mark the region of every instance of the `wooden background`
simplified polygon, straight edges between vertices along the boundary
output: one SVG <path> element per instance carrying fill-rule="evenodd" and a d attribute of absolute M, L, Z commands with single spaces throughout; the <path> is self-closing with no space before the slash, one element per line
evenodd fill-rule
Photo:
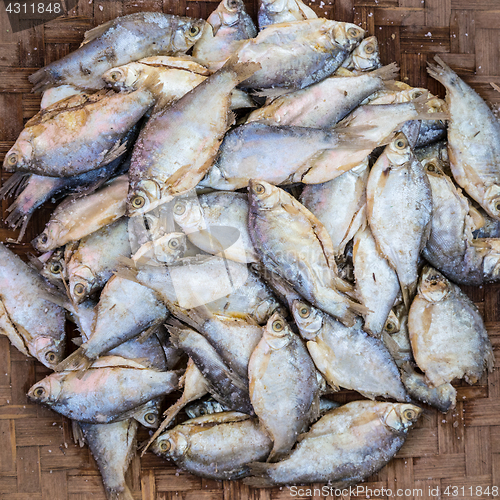
<path fill-rule="evenodd" d="M 462 498 L 467 500 L 494 497 L 480 494 L 476 487 L 500 486 L 500 355 L 500 328 L 499 285 L 466 289 L 482 311 L 496 354 L 496 371 L 475 386 L 459 384 L 457 409 L 445 416 L 428 408 L 395 460 L 364 484 L 367 488 L 422 489 L 422 494 L 406 491 L 397 498 L 408 499 Z M 379 38 L 383 64 L 395 61 L 401 66 L 401 79 L 414 86 L 423 86 L 443 96 L 443 89 L 425 73 L 425 64 L 437 53 L 486 99 L 495 107 L 500 104 L 500 94 L 491 88 L 490 82 L 500 83 L 500 0 L 316 0 L 309 3 L 321 17 L 357 23 Z M 46 368 L 12 348 L 6 338 L 0 339 L 0 499 L 8 500 L 104 500 L 105 496 L 97 468 L 87 448 L 76 447 L 72 442 L 68 420 L 51 411 L 27 401 L 26 394 L 29 387 L 49 373 Z M 157 11 L 206 18 L 217 5 L 216 1 L 195 2 L 183 0 L 79 0 L 77 6 L 65 17 L 16 34 L 12 33 L 2 4 L 0 22 L 0 161 L 13 144 L 25 121 L 39 110 L 40 97 L 30 93 L 31 87 L 27 77 L 38 68 L 59 58 L 78 47 L 85 31 L 114 17 L 139 11 Z M 173 466 L 149 453 L 141 460 L 136 456 L 128 473 L 135 499 L 151 500 L 290 499 L 289 489 L 251 490 L 240 483 L 207 481 L 179 471 Z M 40 233 L 53 205 L 38 211 L 30 224 L 23 244 L 13 247 L 20 255 L 32 251 L 29 241 Z M 17 235 L 1 224 L 0 240 L 4 241 Z M 358 398 L 354 393 L 341 392 L 336 399 L 346 401 Z M 448 496 L 443 493 L 447 486 L 458 486 L 458 496 Z M 257 2 L 247 2 L 248 12 L 255 18 Z M 12 200 L 2 202 L 2 216 Z M 441 490 L 438 496 L 432 495 L 429 488 Z M 1 172 L 2 183 L 9 175 Z M 318 494 L 302 497 L 319 499 Z M 341 498 L 367 498 L 361 495 Z"/>

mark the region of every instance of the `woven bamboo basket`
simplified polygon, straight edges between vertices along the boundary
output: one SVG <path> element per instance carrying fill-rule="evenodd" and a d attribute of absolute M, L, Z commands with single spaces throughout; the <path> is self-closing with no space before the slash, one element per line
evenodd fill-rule
<path fill-rule="evenodd" d="M 426 63 L 437 53 L 494 107 L 500 105 L 500 94 L 491 87 L 490 81 L 500 85 L 500 0 L 312 0 L 310 4 L 320 17 L 357 23 L 379 39 L 383 65 L 395 61 L 401 66 L 401 80 L 443 96 L 445 90 L 425 72 Z M 458 405 L 447 416 L 428 408 L 396 457 L 383 469 L 363 484 L 364 492 L 328 498 L 371 499 L 491 499 L 493 486 L 500 487 L 500 373 L 498 369 L 474 386 L 458 383 Z M 41 406 L 30 403 L 26 396 L 27 389 L 49 373 L 48 369 L 10 346 L 6 338 L 0 337 L 0 499 L 5 500 L 104 500 L 105 496 L 99 472 L 89 450 L 73 444 L 69 420 Z M 153 11 L 207 18 L 217 5 L 218 1 L 160 0 L 79 0 L 74 8 L 55 20 L 13 34 L 3 6 L 0 21 L 0 161 L 14 143 L 25 122 L 39 110 L 40 96 L 33 94 L 27 77 L 38 68 L 60 58 L 78 47 L 86 30 L 116 17 L 140 11 Z M 290 499 L 293 492 L 286 488 L 255 490 L 237 482 L 205 480 L 177 470 L 175 466 L 148 452 L 142 459 L 134 457 L 128 472 L 128 479 L 135 498 L 145 500 Z M 496 353 L 496 366 L 500 368 L 500 284 L 464 289 L 481 310 Z M 48 204 L 34 215 L 22 244 L 10 247 L 22 256 L 32 251 L 29 241 L 41 232 L 54 205 Z M 317 499 L 325 496 L 320 484 L 312 492 L 304 488 L 296 498 Z M 347 402 L 358 398 L 354 392 L 342 391 L 335 397 L 339 402 Z M 18 235 L 1 224 L 0 240 L 5 241 Z M 257 0 L 246 2 L 248 11 L 255 19 Z M 382 487 L 393 491 L 393 497 L 377 493 Z M 9 201 L 2 201 L 2 215 L 4 219 Z M 1 171 L 1 183 L 10 175 Z"/>

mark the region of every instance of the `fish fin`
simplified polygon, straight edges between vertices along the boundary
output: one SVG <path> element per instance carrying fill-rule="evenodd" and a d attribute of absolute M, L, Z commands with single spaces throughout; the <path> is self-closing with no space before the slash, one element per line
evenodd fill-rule
<path fill-rule="evenodd" d="M 75 420 L 71 420 L 72 428 L 73 441 L 80 446 L 80 448 L 84 446 L 85 444 L 85 438 L 79 422 Z"/>
<path fill-rule="evenodd" d="M 252 108 L 256 108 L 257 104 L 253 100 L 247 93 L 240 89 L 234 89 L 231 93 L 231 109 Z"/>
<path fill-rule="evenodd" d="M 479 211 L 479 210 L 469 204 L 469 212 L 468 214 L 472 223 L 471 231 L 475 231 L 483 227 L 486 221 L 484 217 Z"/>
<path fill-rule="evenodd" d="M 120 157 L 127 152 L 127 146 L 128 142 L 119 140 L 115 144 L 111 149 L 107 152 L 102 161 L 99 165 L 99 168 L 104 166 L 112 162 Z"/>
<path fill-rule="evenodd" d="M 114 26 L 119 18 L 117 19 L 113 19 L 87 31 L 84 34 L 84 38 L 82 42 L 81 46 L 90 42 L 104 34 L 107 30 Z"/>
<path fill-rule="evenodd" d="M 414 106 L 417 115 L 413 120 L 450 120 L 450 115 L 446 112 L 430 112 L 429 108 L 427 104 L 431 101 L 435 101 L 435 97 L 428 98 L 426 95 L 422 95 L 411 101 Z"/>
<path fill-rule="evenodd" d="M 252 91 L 252 95 L 256 97 L 265 98 L 267 99 L 266 104 L 267 105 L 277 98 L 290 93 L 296 89 L 292 89 L 283 87 L 275 87 L 277 88 L 259 89 L 261 90 Z"/>
<path fill-rule="evenodd" d="M 254 73 L 262 68 L 261 63 L 252 61 L 244 62 L 239 60 L 238 53 L 234 53 L 225 63 L 215 74 L 219 72 L 225 72 L 230 71 L 236 74 L 236 85 L 251 77 Z"/>
<path fill-rule="evenodd" d="M 55 86 L 57 83 L 57 78 L 54 77 L 48 67 L 45 67 L 40 69 L 28 77 L 28 79 L 34 86 L 32 90 L 33 93 L 38 93 L 42 92 L 51 87 Z"/>
<path fill-rule="evenodd" d="M 33 254 L 28 252 L 27 257 L 30 265 L 40 273 L 43 270 L 44 264 L 40 259 Z M 46 253 L 48 253 L 52 254 L 53 252 L 54 251 L 50 251 Z M 44 255 L 40 256 L 43 257 L 43 256 Z"/>
<path fill-rule="evenodd" d="M 14 172 L 4 184 L 0 190 L 0 200 L 11 196 L 15 196 L 17 197 L 24 188 L 29 180 L 31 174 L 24 172 Z"/>
<path fill-rule="evenodd" d="M 385 81 L 392 81 L 397 79 L 399 74 L 400 69 L 396 62 L 390 64 L 374 70 L 368 73 L 369 76 L 373 76 L 378 77 Z"/>
<path fill-rule="evenodd" d="M 137 278 L 138 271 L 135 266 L 135 262 L 132 259 L 121 256 L 118 260 L 119 260 L 118 265 L 115 271 L 114 270 L 114 275 L 123 279 L 135 282 L 140 284 Z"/>
<path fill-rule="evenodd" d="M 143 457 L 146 452 L 151 445 L 162 432 L 172 423 L 174 419 L 177 415 L 190 401 L 185 399 L 183 394 L 180 399 L 177 400 L 177 402 L 168 408 L 165 413 L 165 418 L 146 444 L 142 446 L 141 457 Z"/>
<path fill-rule="evenodd" d="M 272 486 L 275 484 L 272 480 L 269 475 L 269 471 L 272 465 L 267 463 L 252 462 L 246 465 L 250 470 L 251 477 L 244 478 L 242 482 L 248 486 L 259 488 Z"/>
<path fill-rule="evenodd" d="M 492 87 L 494 89 L 499 92 L 500 92 L 500 86 L 499 86 L 493 82 L 490 82 L 490 84 Z"/>
<path fill-rule="evenodd" d="M 417 286 L 417 280 L 412 283 L 406 285 L 400 282 L 400 285 L 403 297 L 403 302 L 407 311 L 409 311 L 412 302 L 416 292 Z"/>
<path fill-rule="evenodd" d="M 31 356 L 31 355 L 24 339 L 12 321 L 2 300 L 0 298 L 0 334 L 5 335 L 14 346 L 21 352 L 27 356 Z"/>
<path fill-rule="evenodd" d="M 446 87 L 455 84 L 459 78 L 457 74 L 438 56 L 433 57 L 437 64 L 427 62 L 427 71 L 430 76 L 435 79 Z"/>
<path fill-rule="evenodd" d="M 176 318 L 185 323 L 196 330 L 200 329 L 206 321 L 214 316 L 208 309 L 206 306 L 202 305 L 188 310 L 184 309 L 179 306 L 174 304 L 170 304 L 169 307 L 170 311 Z"/>
<path fill-rule="evenodd" d="M 142 344 L 143 343 L 152 335 L 155 334 L 159 327 L 159 324 L 153 324 L 148 328 L 141 333 L 137 339 L 138 342 Z"/>
<path fill-rule="evenodd" d="M 80 337 L 76 337 L 71 340 L 73 344 L 79 347 L 81 347 L 83 343 L 84 343 L 82 338 Z"/>
<path fill-rule="evenodd" d="M 54 371 L 58 372 L 65 371 L 78 371 L 82 370 L 83 372 L 87 370 L 93 361 L 89 359 L 85 356 L 85 350 L 83 345 L 74 352 L 54 367 Z"/>
<path fill-rule="evenodd" d="M 26 232 L 27 226 L 31 218 L 32 214 L 25 214 L 19 209 L 18 211 L 18 204 L 15 203 L 8 208 L 14 211 L 5 219 L 5 223 L 10 227 L 15 230 L 20 228 L 20 231 L 18 237 L 15 241 L 15 243 L 20 243 L 23 239 Z"/>

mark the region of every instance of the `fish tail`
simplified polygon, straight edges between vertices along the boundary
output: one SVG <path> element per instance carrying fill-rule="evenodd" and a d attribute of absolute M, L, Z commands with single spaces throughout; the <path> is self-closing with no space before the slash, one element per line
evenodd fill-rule
<path fill-rule="evenodd" d="M 236 53 L 231 56 L 220 69 L 214 74 L 219 73 L 224 73 L 229 71 L 235 74 L 236 85 L 244 81 L 249 78 L 257 71 L 262 68 L 260 62 L 246 61 L 244 62 L 239 60 L 238 54 Z"/>
<path fill-rule="evenodd" d="M 248 464 L 249 471 L 252 477 L 248 477 L 243 480 L 244 484 L 253 487 L 258 487 L 256 488 L 273 486 L 274 482 L 271 478 L 269 473 L 272 465 L 267 463 L 252 462 Z"/>
<path fill-rule="evenodd" d="M 79 348 L 65 359 L 55 366 L 54 371 L 58 372 L 65 371 L 80 371 L 85 372 L 93 362 L 86 356 L 84 346 L 82 346 Z"/>
<path fill-rule="evenodd" d="M 403 297 L 403 300 L 406 310 L 409 311 L 413 298 L 415 295 L 417 287 L 417 281 L 412 282 L 414 283 L 406 284 L 400 283 L 402 293 Z"/>
<path fill-rule="evenodd" d="M 134 497 L 129 488 L 126 484 L 123 484 L 123 489 L 120 491 L 113 490 L 106 488 L 106 492 L 108 500 L 134 500 Z"/>
<path fill-rule="evenodd" d="M 79 422 L 75 420 L 71 420 L 72 428 L 73 441 L 81 447 L 83 447 L 85 443 L 85 437 Z"/>
<path fill-rule="evenodd" d="M 396 80 L 399 74 L 400 69 L 396 62 L 390 64 L 374 70 L 369 73 L 370 76 L 374 76 L 386 81 Z"/>
<path fill-rule="evenodd" d="M 156 439 L 172 422 L 179 412 L 189 401 L 185 401 L 184 394 L 175 404 L 169 407 L 165 413 L 165 418 L 159 427 L 152 436 L 149 440 L 142 448 L 141 457 L 143 456 L 151 445 Z"/>
<path fill-rule="evenodd" d="M 54 86 L 57 82 L 51 72 L 49 68 L 45 67 L 40 69 L 28 77 L 28 79 L 34 86 L 32 90 L 33 93 L 39 93 L 44 91 L 49 88 Z"/>
<path fill-rule="evenodd" d="M 3 185 L 0 191 L 0 200 L 6 198 L 10 196 L 18 196 L 22 190 L 25 186 L 31 174 L 24 172 L 15 172 L 9 178 Z"/>
<path fill-rule="evenodd" d="M 141 284 L 137 279 L 138 271 L 133 260 L 127 257 L 121 256 L 118 260 L 118 265 L 114 273 L 114 275 L 120 278 L 135 282 Z"/>
<path fill-rule="evenodd" d="M 459 77 L 440 57 L 436 55 L 434 59 L 438 64 L 428 63 L 427 71 L 430 76 L 435 79 L 446 87 L 454 86 L 458 83 Z"/>

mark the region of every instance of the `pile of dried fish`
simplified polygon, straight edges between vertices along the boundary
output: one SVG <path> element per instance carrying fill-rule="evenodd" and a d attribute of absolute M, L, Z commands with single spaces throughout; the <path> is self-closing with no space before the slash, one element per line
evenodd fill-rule
<path fill-rule="evenodd" d="M 224 0 L 206 21 L 155 13 L 136 13 L 113 20 L 87 32 L 81 48 L 31 75 L 34 91 L 43 91 L 42 110 L 29 121 L 4 160 L 4 170 L 13 173 L 0 192 L 1 197 L 16 195 L 5 223 L 24 232 L 32 213 L 50 197 L 66 195 L 33 245 L 40 253 L 27 264 L 0 243 L 0 330 L 19 349 L 55 371 L 29 389 L 29 397 L 72 419 L 75 439 L 88 444 L 98 463 L 109 499 L 133 499 L 123 476 L 136 449 L 137 424 L 156 430 L 146 447 L 187 471 L 212 479 L 240 479 L 255 487 L 320 482 L 343 487 L 366 479 L 392 459 L 423 410 L 414 403 L 427 403 L 446 413 L 457 403 L 453 381 L 462 378 L 473 385 L 493 364 L 492 348 L 479 311 L 456 284 L 480 284 L 500 277 L 500 124 L 483 100 L 438 58 L 428 72 L 447 88 L 446 101 L 397 81 L 398 67 L 380 65 L 377 40 L 356 25 L 319 18 L 299 0 L 260 2 L 258 31 L 239 0 Z M 72 339 L 78 348 L 66 357 L 65 315 L 76 324 L 82 337 Z M 340 387 L 369 398 L 341 406 L 333 400 Z M 165 408 L 165 395 L 182 388 L 176 403 Z"/>

